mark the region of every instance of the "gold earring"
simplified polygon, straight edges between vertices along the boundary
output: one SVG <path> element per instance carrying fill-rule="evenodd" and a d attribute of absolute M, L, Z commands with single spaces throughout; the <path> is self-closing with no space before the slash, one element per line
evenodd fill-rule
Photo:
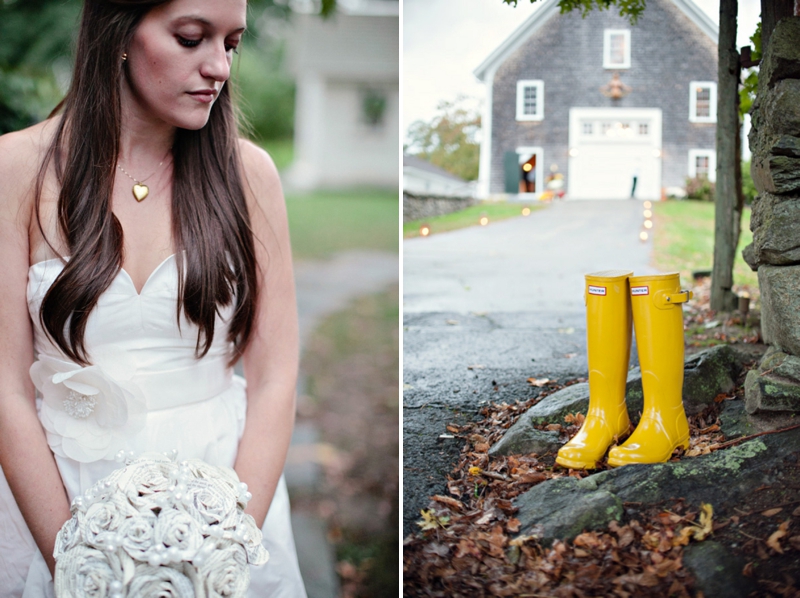
<path fill-rule="evenodd" d="M 127 53 L 123 53 L 122 56 L 122 60 L 124 63 L 127 59 Z"/>

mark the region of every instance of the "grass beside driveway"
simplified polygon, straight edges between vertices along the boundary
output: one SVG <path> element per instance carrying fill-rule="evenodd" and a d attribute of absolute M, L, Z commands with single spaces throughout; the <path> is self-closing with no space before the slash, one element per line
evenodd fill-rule
<path fill-rule="evenodd" d="M 653 202 L 654 215 L 653 244 L 653 265 L 663 271 L 680 271 L 682 284 L 692 284 L 692 271 L 711 270 L 713 265 L 714 225 L 714 204 L 708 202 L 671 200 L 664 202 Z M 744 286 L 756 291 L 758 287 L 757 276 L 744 261 L 741 255 L 742 249 L 752 241 L 752 234 L 749 229 L 750 217 L 750 209 L 746 208 L 742 218 L 742 229 L 734 263 L 734 289 Z"/>
<path fill-rule="evenodd" d="M 429 225 L 432 234 L 474 226 L 479 226 L 479 220 L 483 214 L 489 219 L 489 226 L 493 222 L 510 218 L 521 216 L 523 207 L 528 207 L 533 211 L 540 208 L 541 204 L 533 203 L 529 204 L 501 202 L 485 202 L 453 213 L 404 223 L 403 228 L 403 238 L 419 237 L 420 226 L 424 223 Z"/>
<path fill-rule="evenodd" d="M 318 191 L 304 194 L 294 193 L 287 194 L 286 201 L 294 259 L 322 259 L 340 251 L 351 249 L 370 249 L 394 252 L 399 252 L 399 207 L 397 191 L 369 189 L 358 189 L 347 191 Z"/>

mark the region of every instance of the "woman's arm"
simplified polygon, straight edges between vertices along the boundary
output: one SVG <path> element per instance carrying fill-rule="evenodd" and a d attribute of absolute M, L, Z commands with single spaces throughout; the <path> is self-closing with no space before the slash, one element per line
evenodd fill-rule
<path fill-rule="evenodd" d="M 241 142 L 240 146 L 252 229 L 254 233 L 256 254 L 259 267 L 260 299 L 251 340 L 242 359 L 247 383 L 247 418 L 235 465 L 235 469 L 241 480 L 247 483 L 254 496 L 247 509 L 260 527 L 263 523 L 283 469 L 294 422 L 296 385 L 299 356 L 298 323 L 286 208 L 277 171 L 269 155 L 249 142 Z"/>
<path fill-rule="evenodd" d="M 3 183 L 0 193 L 0 267 L 3 281 L 0 285 L 0 396 L 0 463 L 22 514 L 52 574 L 55 564 L 52 554 L 57 532 L 70 515 L 68 499 L 53 456 L 37 416 L 35 405 L 35 391 L 28 371 L 33 361 L 33 336 L 26 295 L 29 260 L 29 233 L 32 215 L 31 195 L 38 162 L 36 150 L 28 131 L 0 137 L 0 179 Z"/>

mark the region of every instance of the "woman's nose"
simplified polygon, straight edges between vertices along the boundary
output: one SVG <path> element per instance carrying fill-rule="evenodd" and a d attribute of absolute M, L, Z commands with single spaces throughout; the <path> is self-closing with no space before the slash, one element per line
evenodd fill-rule
<path fill-rule="evenodd" d="M 206 57 L 201 67 L 201 74 L 205 77 L 213 79 L 222 82 L 226 81 L 230 75 L 230 69 L 229 54 L 226 50 L 224 41 L 222 42 L 213 44 L 209 49 L 209 53 Z"/>

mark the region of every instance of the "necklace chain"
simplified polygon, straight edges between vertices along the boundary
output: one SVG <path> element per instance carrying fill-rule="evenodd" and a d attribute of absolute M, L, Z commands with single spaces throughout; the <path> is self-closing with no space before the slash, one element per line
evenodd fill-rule
<path fill-rule="evenodd" d="M 144 182 L 153 176 L 159 170 L 166 160 L 172 148 L 169 149 L 162 160 L 154 171 L 154 172 L 143 179 L 137 180 L 118 163 L 117 166 L 125 175 L 133 181 L 132 193 L 138 203 L 142 201 L 149 195 L 149 187 Z"/>
<path fill-rule="evenodd" d="M 134 183 L 139 184 L 144 182 L 153 176 L 159 170 L 166 160 L 167 157 L 172 148 L 170 148 L 153 173 L 142 179 L 136 179 L 123 168 L 121 164 L 118 163 L 117 166 L 127 177 L 131 179 Z"/>

